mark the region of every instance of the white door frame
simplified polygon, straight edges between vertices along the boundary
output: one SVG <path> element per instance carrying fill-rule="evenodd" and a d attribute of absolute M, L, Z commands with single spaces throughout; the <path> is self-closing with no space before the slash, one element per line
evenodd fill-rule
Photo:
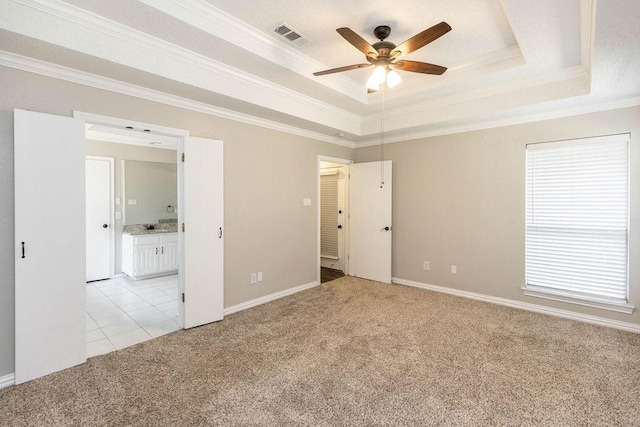
<path fill-rule="evenodd" d="M 89 160 L 94 160 L 107 161 L 109 165 L 110 180 L 109 178 L 110 192 L 109 220 L 110 224 L 110 240 L 109 271 L 110 278 L 115 278 L 115 221 L 114 217 L 115 203 L 115 165 L 113 157 L 98 156 L 90 155 L 85 155 L 85 158 Z"/>
<path fill-rule="evenodd" d="M 317 252 L 316 256 L 317 264 L 317 282 L 321 284 L 321 233 L 320 229 L 321 223 L 321 214 L 320 210 L 321 204 L 320 178 L 321 172 L 321 162 L 328 162 L 342 164 L 347 166 L 353 163 L 353 160 L 320 155 L 318 155 L 316 176 L 317 182 Z M 345 275 L 349 275 L 349 236 L 348 217 L 347 220 L 343 221 L 344 239 L 344 271 Z M 345 185 L 344 203 L 345 205 L 345 217 L 349 216 L 349 203 L 348 176 Z"/>
<path fill-rule="evenodd" d="M 84 119 L 87 125 L 102 125 L 119 128 L 124 128 L 131 126 L 137 129 L 149 129 L 151 133 L 159 134 L 178 138 L 178 145 L 176 157 L 176 161 L 178 166 L 178 192 L 179 214 L 182 210 L 183 196 L 184 191 L 183 187 L 184 181 L 183 170 L 181 160 L 181 155 L 184 151 L 184 142 L 186 138 L 190 136 L 190 131 L 182 129 L 167 127 L 130 120 L 101 115 L 74 110 L 73 114 L 74 118 L 79 118 Z M 179 228 L 178 232 L 179 240 L 180 261 L 178 271 L 178 294 L 181 295 L 184 291 L 184 276 L 183 272 L 184 258 L 184 237 Z M 184 328 L 184 318 L 183 305 L 179 303 L 179 310 L 180 314 L 179 323 L 180 328 Z"/>

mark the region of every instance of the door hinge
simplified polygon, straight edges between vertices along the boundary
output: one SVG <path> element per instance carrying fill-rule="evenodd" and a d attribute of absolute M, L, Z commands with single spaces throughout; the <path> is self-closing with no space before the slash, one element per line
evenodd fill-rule
<path fill-rule="evenodd" d="M 182 232 L 185 232 L 185 223 L 182 223 Z"/>
<path fill-rule="evenodd" d="M 182 300 L 183 304 L 185 301 L 185 293 L 183 293 L 181 294 Z"/>
<path fill-rule="evenodd" d="M 181 157 L 181 161 L 184 162 L 185 160 L 185 153 L 182 153 Z"/>

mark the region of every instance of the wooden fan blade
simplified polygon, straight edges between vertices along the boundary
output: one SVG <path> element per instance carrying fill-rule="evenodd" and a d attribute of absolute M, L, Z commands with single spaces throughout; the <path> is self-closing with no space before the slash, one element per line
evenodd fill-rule
<path fill-rule="evenodd" d="M 336 30 L 339 34 L 351 44 L 367 56 L 367 57 L 376 58 L 378 54 L 375 48 L 355 32 L 349 28 L 343 27 Z"/>
<path fill-rule="evenodd" d="M 395 48 L 391 53 L 390 57 L 399 57 L 410 53 L 434 41 L 451 30 L 451 27 L 444 21 L 433 26 L 410 38 Z"/>
<path fill-rule="evenodd" d="M 357 64 L 331 69 L 313 73 L 314 76 L 318 76 L 335 73 L 357 69 L 367 67 L 372 65 L 374 64 L 368 63 L 364 63 L 360 64 Z"/>
<path fill-rule="evenodd" d="M 439 75 L 443 74 L 447 69 L 447 67 L 445 67 L 433 64 L 415 61 L 403 60 L 391 64 L 394 68 L 399 70 L 406 71 L 428 74 Z"/>

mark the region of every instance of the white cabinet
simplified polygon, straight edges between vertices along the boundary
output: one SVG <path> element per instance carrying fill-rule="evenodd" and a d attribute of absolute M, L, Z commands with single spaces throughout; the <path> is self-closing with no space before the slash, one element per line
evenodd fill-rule
<path fill-rule="evenodd" d="M 123 272 L 133 278 L 138 278 L 147 276 L 177 273 L 179 262 L 178 237 L 177 233 L 158 233 L 160 234 L 138 235 L 123 234 L 122 243 L 122 266 Z"/>
<path fill-rule="evenodd" d="M 139 245 L 135 245 L 133 249 L 133 275 L 126 271 L 125 273 L 133 277 L 154 274 L 158 273 L 159 260 L 157 254 L 157 246 L 154 244 L 141 244 Z"/>
<path fill-rule="evenodd" d="M 178 269 L 179 256 L 178 252 L 178 242 L 176 241 L 175 243 L 169 242 L 163 242 L 160 248 L 161 254 L 160 252 L 159 263 L 160 261 L 159 270 L 161 272 L 170 271 L 174 271 Z"/>

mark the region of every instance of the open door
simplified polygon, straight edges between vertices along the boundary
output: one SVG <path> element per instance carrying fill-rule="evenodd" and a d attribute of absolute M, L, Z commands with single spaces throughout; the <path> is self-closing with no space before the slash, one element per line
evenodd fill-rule
<path fill-rule="evenodd" d="M 184 260 L 182 268 L 184 329 L 222 320 L 223 316 L 224 278 L 224 230 L 223 223 L 224 205 L 223 142 L 195 137 L 186 137 L 184 143 L 184 161 L 181 165 L 183 169 L 183 206 L 179 213 L 185 232 L 180 232 Z"/>
<path fill-rule="evenodd" d="M 85 343 L 86 292 L 85 277 L 85 132 L 83 120 L 14 109 L 15 224 L 15 382 L 19 384 L 82 363 L 86 362 Z"/>
<path fill-rule="evenodd" d="M 86 282 L 107 279 L 111 277 L 113 253 L 112 239 L 113 235 L 112 216 L 113 172 L 114 166 L 112 158 L 93 156 L 86 156 Z"/>
<path fill-rule="evenodd" d="M 390 161 L 352 164 L 350 168 L 350 263 L 349 274 L 358 277 L 374 280 L 385 283 L 391 283 L 392 247 L 392 162 Z"/>

